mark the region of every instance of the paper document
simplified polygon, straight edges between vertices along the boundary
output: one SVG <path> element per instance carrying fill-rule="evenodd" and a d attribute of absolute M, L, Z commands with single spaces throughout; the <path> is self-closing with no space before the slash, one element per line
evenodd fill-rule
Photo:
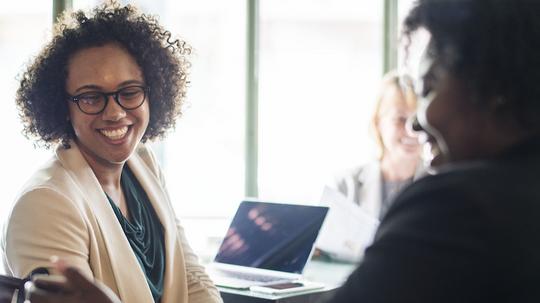
<path fill-rule="evenodd" d="M 356 262 L 360 260 L 363 255 L 365 249 L 372 243 L 375 232 L 379 224 L 379 220 L 370 216 L 366 213 L 356 204 L 348 200 L 345 196 L 333 189 L 325 187 L 321 200 L 322 204 L 330 208 L 317 240 L 315 246 L 337 260 Z"/>

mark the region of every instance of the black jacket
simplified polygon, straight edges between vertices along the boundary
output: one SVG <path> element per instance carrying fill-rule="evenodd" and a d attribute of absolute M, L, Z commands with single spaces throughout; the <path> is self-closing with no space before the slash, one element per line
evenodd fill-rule
<path fill-rule="evenodd" d="M 373 245 L 367 250 L 363 261 L 333 299 L 332 302 L 505 302 L 540 302 L 540 138 L 534 138 L 509 150 L 498 158 L 484 161 L 459 165 L 433 176 L 423 178 L 412 184 L 399 195 L 381 223 Z"/>

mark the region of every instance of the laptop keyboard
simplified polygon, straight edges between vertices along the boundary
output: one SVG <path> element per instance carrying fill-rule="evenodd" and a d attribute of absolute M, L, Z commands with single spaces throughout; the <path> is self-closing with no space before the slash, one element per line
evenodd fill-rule
<path fill-rule="evenodd" d="M 219 272 L 228 277 L 241 280 L 257 282 L 274 282 L 286 280 L 282 277 L 276 277 L 257 274 L 240 272 L 224 270 L 219 270 Z"/>

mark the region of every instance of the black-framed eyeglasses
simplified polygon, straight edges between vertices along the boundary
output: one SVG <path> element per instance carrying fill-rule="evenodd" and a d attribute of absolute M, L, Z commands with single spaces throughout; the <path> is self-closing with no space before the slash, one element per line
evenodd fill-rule
<path fill-rule="evenodd" d="M 107 93 L 98 91 L 88 92 L 73 96 L 68 96 L 68 100 L 77 104 L 78 108 L 84 113 L 92 115 L 97 115 L 104 111 L 108 104 L 109 96 L 113 96 L 114 100 L 125 110 L 134 110 L 141 106 L 144 102 L 149 89 L 148 87 L 135 85 L 136 86 L 127 86 L 116 91 Z"/>

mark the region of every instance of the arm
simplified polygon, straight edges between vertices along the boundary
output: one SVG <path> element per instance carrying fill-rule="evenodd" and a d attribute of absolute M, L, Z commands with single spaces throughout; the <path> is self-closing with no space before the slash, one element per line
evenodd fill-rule
<path fill-rule="evenodd" d="M 66 267 L 63 260 L 56 262 L 56 271 L 62 274 L 66 278 L 55 281 L 46 280 L 47 277 L 37 277 L 29 284 L 25 286 L 26 292 L 25 297 L 35 303 L 50 303 L 54 302 L 73 303 L 121 303 L 117 296 L 109 289 L 98 281 L 95 281 L 82 274 L 79 270 L 73 267 Z M 55 276 L 56 279 L 62 276 Z"/>
<path fill-rule="evenodd" d="M 76 206 L 66 197 L 59 192 L 46 188 L 38 188 L 23 194 L 16 203 L 7 223 L 5 238 L 5 251 L 7 260 L 8 270 L 13 276 L 25 277 L 33 270 L 39 267 L 52 268 L 50 256 L 59 256 L 72 266 L 76 266 L 86 275 L 93 276 L 88 263 L 88 234 L 85 222 Z"/>

